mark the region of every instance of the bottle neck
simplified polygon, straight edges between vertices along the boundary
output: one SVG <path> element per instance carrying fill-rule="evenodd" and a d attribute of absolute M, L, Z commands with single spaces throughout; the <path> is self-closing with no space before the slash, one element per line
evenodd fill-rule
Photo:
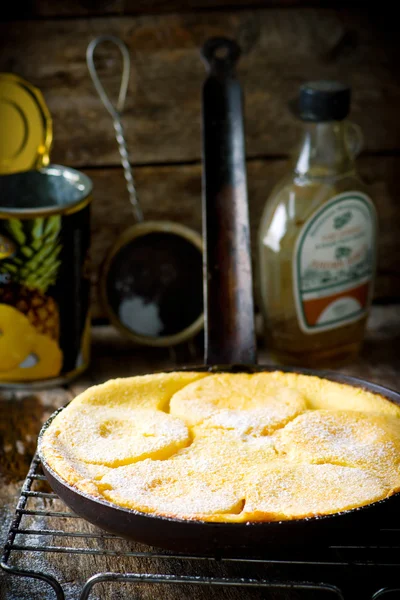
<path fill-rule="evenodd" d="M 314 178 L 320 178 L 336 176 L 354 170 L 354 162 L 355 152 L 351 152 L 347 140 L 347 121 L 331 121 L 333 122 L 308 123 L 304 126 L 303 137 L 295 165 L 295 172 L 300 176 L 304 176 Z"/>

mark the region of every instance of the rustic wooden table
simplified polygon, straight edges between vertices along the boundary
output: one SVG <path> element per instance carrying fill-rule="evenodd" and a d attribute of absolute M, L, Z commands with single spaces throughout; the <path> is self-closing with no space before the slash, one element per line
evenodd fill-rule
<path fill-rule="evenodd" d="M 79 379 L 66 387 L 36 392 L 0 392 L 0 544 L 3 545 L 15 507 L 21 485 L 35 450 L 37 435 L 42 424 L 55 409 L 63 405 L 78 393 L 90 385 L 115 377 L 142 373 L 187 364 L 201 363 L 201 356 L 195 346 L 189 346 L 177 352 L 160 349 L 134 348 L 110 327 L 104 326 L 93 329 L 93 356 L 90 370 Z M 394 388 L 399 388 L 400 356 L 400 306 L 374 306 L 369 323 L 367 336 L 361 356 L 355 363 L 340 370 Z M 135 557 L 123 558 L 91 556 L 75 556 L 73 560 L 67 555 L 30 553 L 25 559 L 25 566 L 54 574 L 63 583 L 66 600 L 78 599 L 80 586 L 92 574 L 104 570 L 127 572 L 162 572 L 165 567 L 161 561 L 153 559 L 146 562 L 138 561 Z M 32 579 L 13 577 L 0 572 L 0 600 L 49 600 L 56 597 L 50 587 Z M 168 587 L 167 593 L 156 586 L 148 588 L 144 587 L 134 591 L 136 598 L 188 598 L 213 597 L 216 593 L 209 588 L 202 596 L 198 588 L 190 596 L 185 589 Z M 104 600 L 132 598 L 133 590 L 129 585 L 119 583 L 118 592 L 115 584 L 96 587 L 90 597 Z M 217 594 L 225 598 L 243 598 L 245 591 L 241 589 Z M 195 566 L 197 574 L 210 575 L 210 566 L 203 563 Z M 220 575 L 227 574 L 227 567 L 217 563 L 211 568 Z M 80 521 L 74 524 L 83 532 L 92 531 L 92 527 Z M 260 352 L 259 363 L 270 362 L 265 352 Z M 286 592 L 284 596 L 272 593 L 269 598 L 289 598 Z M 44 525 L 37 517 L 37 523 L 30 524 L 40 529 Z M 96 548 L 97 540 L 90 540 L 90 548 Z M 54 500 L 40 500 L 45 507 Z M 176 568 L 182 572 L 182 566 L 176 560 Z M 291 593 L 290 598 L 305 598 Z M 62 538 L 57 543 L 62 546 L 64 542 Z"/>

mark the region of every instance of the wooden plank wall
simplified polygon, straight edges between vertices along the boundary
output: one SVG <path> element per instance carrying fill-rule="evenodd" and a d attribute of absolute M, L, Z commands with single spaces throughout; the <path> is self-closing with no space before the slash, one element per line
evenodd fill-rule
<path fill-rule="evenodd" d="M 127 198 L 111 121 L 95 93 L 85 64 L 85 53 L 88 42 L 96 35 L 110 33 L 120 36 L 131 50 L 132 70 L 124 121 L 139 193 L 146 219 L 171 219 L 201 230 L 201 176 L 200 93 L 205 74 L 198 49 L 209 36 L 226 35 L 236 38 L 244 50 L 238 72 L 245 91 L 248 175 L 253 244 L 262 207 L 272 187 L 288 166 L 288 158 L 297 139 L 299 126 L 287 109 L 287 103 L 303 81 L 316 78 L 340 78 L 353 86 L 352 119 L 363 127 L 366 143 L 358 164 L 377 204 L 380 223 L 379 274 L 376 287 L 376 300 L 384 302 L 400 300 L 400 213 L 398 198 L 398 179 L 400 171 L 400 73 L 398 69 L 399 49 L 394 19 L 384 19 L 380 12 L 371 13 L 359 2 L 309 2 L 307 6 L 299 0 L 272 1 L 220 0 L 162 1 L 128 0 L 55 2 L 48 0 L 13 3 L 11 20 L 0 24 L 0 70 L 18 73 L 42 89 L 54 119 L 54 142 L 51 161 L 82 169 L 94 181 L 93 227 L 93 283 L 94 318 L 105 317 L 95 292 L 99 267 L 117 235 L 133 222 Z M 98 66 L 108 90 L 117 94 L 120 63 L 116 52 L 108 48 L 99 52 Z"/>

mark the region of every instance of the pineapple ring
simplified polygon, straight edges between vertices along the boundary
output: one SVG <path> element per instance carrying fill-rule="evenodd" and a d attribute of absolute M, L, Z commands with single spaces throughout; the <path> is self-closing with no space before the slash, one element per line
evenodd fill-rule
<path fill-rule="evenodd" d="M 27 317 L 11 306 L 4 304 L 0 304 L 0 370 L 2 372 L 11 370 L 18 366 L 31 352 L 36 334 Z M 9 373 L 1 373 L 0 378 L 9 380 Z"/>
<path fill-rule="evenodd" d="M 245 373 L 233 374 L 222 373 L 211 375 L 188 385 L 173 395 L 170 404 L 170 413 L 180 418 L 190 427 L 201 425 L 205 428 L 237 431 L 243 434 L 264 435 L 271 434 L 276 428 L 281 427 L 307 409 L 307 403 L 305 397 L 295 389 L 281 385 L 274 380 L 270 373 L 243 374 Z"/>
<path fill-rule="evenodd" d="M 32 381 L 40 379 L 46 379 L 58 376 L 62 367 L 63 355 L 57 343 L 50 338 L 44 335 L 36 334 L 33 329 L 34 336 L 28 351 L 19 362 L 16 367 L 5 372 L 0 372 L 0 381 Z M 32 366 L 28 363 L 33 362 Z"/>
<path fill-rule="evenodd" d="M 246 502 L 241 518 L 242 521 L 274 521 L 312 517 L 316 515 L 332 514 L 368 504 L 385 498 L 390 489 L 387 481 L 365 469 L 348 467 L 332 464 L 312 464 L 278 461 L 272 464 L 260 465 L 248 470 L 244 486 Z"/>
<path fill-rule="evenodd" d="M 48 434 L 55 437 L 59 446 L 65 449 L 74 459 L 96 465 L 103 465 L 109 467 L 117 467 L 129 464 L 149 458 L 162 460 L 168 458 L 190 443 L 190 436 L 187 428 L 182 421 L 164 412 L 152 409 L 141 409 L 131 410 L 123 406 L 106 406 L 72 405 L 58 415 L 53 422 Z"/>
<path fill-rule="evenodd" d="M 372 420 L 368 413 L 355 411 L 311 410 L 299 416 L 274 435 L 276 449 L 289 460 L 299 463 L 330 463 L 353 468 L 365 469 L 376 475 L 381 477 L 397 491 L 400 489 L 400 418 L 389 415 L 375 415 Z"/>
<path fill-rule="evenodd" d="M 189 469 L 185 463 L 175 463 L 170 461 L 145 460 L 134 465 L 126 466 L 111 470 L 97 482 L 97 487 L 101 495 L 110 501 L 127 508 L 149 513 L 154 513 L 175 518 L 199 518 L 210 517 L 216 514 L 239 514 L 243 505 L 243 492 L 227 482 L 222 480 L 216 482 L 205 472 L 193 465 Z"/>

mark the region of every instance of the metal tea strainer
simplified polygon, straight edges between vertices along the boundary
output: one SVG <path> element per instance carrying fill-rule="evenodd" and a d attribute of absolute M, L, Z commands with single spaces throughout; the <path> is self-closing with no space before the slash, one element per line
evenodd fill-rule
<path fill-rule="evenodd" d="M 201 330 L 203 323 L 202 260 L 202 238 L 198 233 L 183 225 L 167 221 L 144 221 L 136 190 L 121 119 L 127 92 L 130 70 L 129 50 L 119 38 L 109 35 L 102 35 L 91 41 L 86 54 L 88 69 L 99 97 L 112 118 L 129 196 L 136 222 L 119 236 L 104 263 L 100 279 L 102 301 L 112 323 L 135 342 L 152 346 L 171 346 L 190 339 Z M 101 83 L 94 64 L 94 52 L 97 46 L 104 42 L 112 42 L 120 49 L 123 60 L 123 70 L 117 105 L 113 105 Z"/>

